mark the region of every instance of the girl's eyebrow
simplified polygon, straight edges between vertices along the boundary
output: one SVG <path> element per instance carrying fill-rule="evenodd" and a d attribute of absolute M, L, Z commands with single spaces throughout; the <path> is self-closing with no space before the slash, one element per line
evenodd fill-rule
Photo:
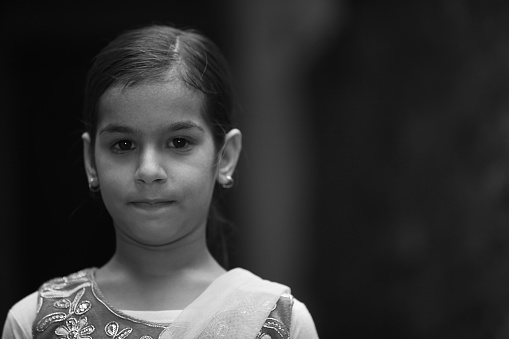
<path fill-rule="evenodd" d="M 172 132 L 182 130 L 194 129 L 195 128 L 199 130 L 199 131 L 203 133 L 205 132 L 204 128 L 192 121 L 179 121 L 171 124 L 167 127 L 167 131 Z"/>
<path fill-rule="evenodd" d="M 144 133 L 141 130 L 128 126 L 114 123 L 110 123 L 100 130 L 99 135 L 105 133 L 112 133 L 133 134 L 140 135 Z M 168 132 L 172 132 L 179 131 L 183 130 L 196 129 L 203 133 L 205 132 L 204 128 L 194 122 L 190 121 L 179 121 L 171 124 L 164 129 Z"/>

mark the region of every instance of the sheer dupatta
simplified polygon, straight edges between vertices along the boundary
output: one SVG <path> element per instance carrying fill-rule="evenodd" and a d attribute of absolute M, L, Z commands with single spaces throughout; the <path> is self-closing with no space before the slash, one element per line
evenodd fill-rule
<path fill-rule="evenodd" d="M 264 280 L 248 271 L 240 268 L 236 268 L 229 271 L 218 278 L 193 302 L 185 309 L 170 326 L 161 333 L 159 339 L 232 338 L 255 338 L 260 330 L 269 314 L 276 304 L 280 296 L 285 293 L 290 293 L 289 287 L 277 283 Z"/>

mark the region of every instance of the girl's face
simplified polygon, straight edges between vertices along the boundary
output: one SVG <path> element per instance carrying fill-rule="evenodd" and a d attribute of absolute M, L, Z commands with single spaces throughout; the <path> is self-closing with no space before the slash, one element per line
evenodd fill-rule
<path fill-rule="evenodd" d="M 216 152 L 211 131 L 202 116 L 203 94 L 189 90 L 176 79 L 166 83 L 135 86 L 124 90 L 118 87 L 111 88 L 103 95 L 99 103 L 99 121 L 94 151 L 96 171 L 104 203 L 113 219 L 117 234 L 144 245 L 159 246 L 172 243 L 191 234 L 204 231 L 217 174 L 215 163 Z"/>

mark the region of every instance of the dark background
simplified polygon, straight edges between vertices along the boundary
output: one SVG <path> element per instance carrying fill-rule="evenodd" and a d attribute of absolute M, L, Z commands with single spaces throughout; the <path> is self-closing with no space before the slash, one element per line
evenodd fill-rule
<path fill-rule="evenodd" d="M 81 158 L 80 117 L 84 79 L 92 57 L 112 38 L 126 28 L 153 22 L 166 22 L 198 28 L 218 44 L 232 64 L 245 111 L 238 118 L 245 140 L 236 186 L 228 193 L 224 205 L 236 226 L 231 245 L 232 266 L 242 266 L 266 278 L 290 285 L 296 297 L 309 307 L 321 338 L 504 338 L 509 336 L 509 5 L 502 1 L 413 1 L 405 2 L 310 0 L 288 1 L 220 1 L 136 2 L 83 2 L 54 6 L 48 3 L 3 1 L 0 7 L 0 179 L 0 247 L 1 279 L 0 316 L 4 318 L 10 306 L 50 278 L 91 266 L 100 266 L 113 252 L 112 232 L 106 212 L 90 198 Z"/>

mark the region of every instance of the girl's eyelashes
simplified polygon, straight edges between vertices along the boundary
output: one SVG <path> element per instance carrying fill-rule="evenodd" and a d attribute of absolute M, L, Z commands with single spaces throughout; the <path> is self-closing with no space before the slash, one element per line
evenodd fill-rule
<path fill-rule="evenodd" d="M 132 150 L 133 148 L 134 150 L 134 144 L 132 141 L 128 140 L 121 140 L 113 144 L 112 150 L 117 153 L 120 153 Z"/>
<path fill-rule="evenodd" d="M 167 147 L 179 152 L 189 152 L 194 144 L 193 141 L 188 138 L 184 137 L 176 137 L 170 139 L 167 143 Z M 122 154 L 136 149 L 134 142 L 126 139 L 114 142 L 111 148 L 112 152 Z"/>
<path fill-rule="evenodd" d="M 189 139 L 182 137 L 171 138 L 168 144 L 169 147 L 177 150 L 181 152 L 190 150 L 192 143 Z"/>

